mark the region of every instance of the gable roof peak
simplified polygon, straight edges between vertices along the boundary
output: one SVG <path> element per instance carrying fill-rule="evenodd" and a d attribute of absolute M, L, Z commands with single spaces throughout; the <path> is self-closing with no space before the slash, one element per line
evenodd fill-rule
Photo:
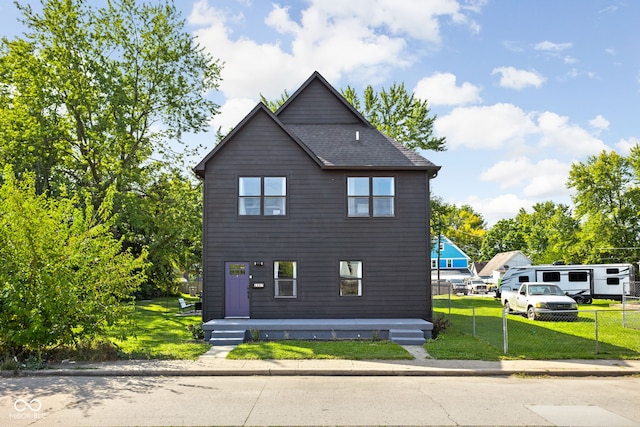
<path fill-rule="evenodd" d="M 313 153 L 299 137 L 291 132 L 264 103 L 260 102 L 244 117 L 244 119 L 237 125 L 221 140 L 214 147 L 195 167 L 194 171 L 198 177 L 204 177 L 205 166 L 209 159 L 213 157 L 230 140 L 251 121 L 251 119 L 261 112 L 265 114 L 311 157 L 319 166 L 322 166 L 322 162 L 315 153 Z"/>
<path fill-rule="evenodd" d="M 337 90 L 316 70 L 311 75 L 276 111 L 274 115 L 279 116 L 295 101 L 295 99 L 303 92 L 314 82 L 319 82 L 342 104 L 364 125 L 370 128 L 375 128 L 356 108 L 351 105 L 341 93 Z"/>

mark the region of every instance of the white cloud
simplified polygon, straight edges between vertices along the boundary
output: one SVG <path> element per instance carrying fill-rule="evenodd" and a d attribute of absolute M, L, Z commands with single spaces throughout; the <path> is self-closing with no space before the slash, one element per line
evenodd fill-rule
<path fill-rule="evenodd" d="M 439 136 L 446 136 L 449 147 L 453 149 L 465 147 L 478 150 L 489 149 L 500 149 L 508 142 L 515 148 L 523 142 L 525 137 L 536 132 L 536 127 L 529 115 L 519 108 L 511 104 L 500 103 L 491 106 L 461 107 L 455 109 L 447 115 L 438 117 L 434 125 L 434 129 Z"/>
<path fill-rule="evenodd" d="M 544 159 L 533 165 L 530 171 L 530 178 L 529 183 L 523 188 L 523 194 L 528 197 L 537 198 L 549 198 L 559 196 L 566 196 L 570 194 L 570 190 L 566 188 L 566 183 L 568 179 L 571 165 L 560 161 L 556 159 Z"/>
<path fill-rule="evenodd" d="M 599 115 L 589 121 L 589 123 L 592 127 L 597 129 L 600 130 L 606 130 L 609 128 L 610 122 L 605 118 L 601 115 Z"/>
<path fill-rule="evenodd" d="M 476 25 L 468 16 L 482 6 L 482 2 L 473 3 L 471 8 L 461 8 L 456 0 L 433 0 L 425 3 L 421 0 L 409 0 L 401 2 L 394 0 L 355 0 L 347 2 L 340 0 L 311 0 L 300 13 L 300 18 L 294 18 L 287 8 L 274 4 L 264 20 L 266 26 L 282 34 L 285 41 L 261 42 L 243 37 L 234 37 L 234 26 L 242 24 L 243 15 L 214 7 L 210 0 L 199 0 L 194 5 L 187 21 L 198 28 L 193 32 L 201 45 L 225 64 L 221 73 L 220 91 L 226 99 L 247 98 L 258 100 L 260 93 L 269 98 L 277 98 L 285 89 L 294 90 L 316 69 L 333 84 L 337 84 L 341 77 L 347 75 L 351 83 L 359 81 L 374 84 L 384 81 L 394 69 L 405 68 L 415 63 L 420 53 L 409 49 L 409 42 L 418 40 L 425 49 L 436 49 L 440 42 L 440 22 L 444 19 L 474 29 Z"/>
<path fill-rule="evenodd" d="M 534 163 L 528 158 L 521 157 L 514 159 L 501 161 L 496 163 L 492 167 L 481 173 L 480 179 L 484 181 L 495 182 L 503 189 L 523 186 L 523 194 L 528 197 L 539 198 L 568 194 L 565 184 L 570 170 L 570 164 L 564 163 L 556 159 L 544 159 Z"/>
<path fill-rule="evenodd" d="M 414 90 L 414 94 L 419 98 L 428 100 L 430 105 L 460 105 L 481 102 L 480 92 L 480 88 L 468 82 L 464 82 L 461 86 L 456 86 L 456 76 L 451 73 L 437 73 L 430 76 L 422 78 L 417 84 Z"/>
<path fill-rule="evenodd" d="M 555 150 L 566 152 L 578 157 L 597 154 L 603 150 L 607 150 L 610 148 L 600 140 L 592 135 L 587 131 L 576 125 L 572 125 L 568 123 L 568 117 L 559 115 L 551 112 L 544 112 L 538 118 L 538 125 L 541 133 L 540 146 L 553 148 Z"/>
<path fill-rule="evenodd" d="M 572 47 L 572 43 L 556 43 L 548 41 L 537 43 L 534 47 L 535 50 L 544 51 L 552 53 L 558 53 L 563 51 Z"/>
<path fill-rule="evenodd" d="M 445 16 L 458 23 L 469 23 L 465 15 L 461 13 L 459 4 L 453 0 L 441 0 L 426 2 L 419 0 L 408 0 L 401 2 L 394 0 L 352 0 L 348 2 L 341 0 L 312 0 L 308 8 L 302 11 L 301 25 L 289 29 L 309 34 L 316 40 L 320 40 L 332 32 L 336 27 L 340 27 L 346 24 L 359 28 L 366 28 L 371 35 L 383 27 L 392 34 L 408 36 L 415 39 L 436 43 L 440 43 L 440 31 L 439 18 Z"/>
<path fill-rule="evenodd" d="M 529 71 L 513 68 L 515 67 L 499 67 L 492 70 L 492 75 L 499 74 L 501 75 L 500 82 L 500 86 L 519 90 L 530 86 L 539 87 L 544 83 L 545 79 L 542 75 L 534 71 Z"/>
<path fill-rule="evenodd" d="M 234 98 L 226 101 L 220 108 L 220 114 L 213 117 L 212 125 L 216 131 L 219 127 L 223 135 L 227 133 L 232 129 L 257 105 L 257 101 L 249 98 Z"/>
<path fill-rule="evenodd" d="M 518 158 L 516 159 L 500 161 L 480 174 L 480 179 L 484 181 L 494 182 L 498 183 L 501 189 L 515 187 L 521 185 L 523 180 L 528 177 L 532 167 L 531 162 L 526 158 Z"/>
<path fill-rule="evenodd" d="M 487 223 L 488 227 L 492 227 L 497 221 L 506 218 L 514 218 L 521 208 L 527 209 L 534 205 L 534 201 L 523 199 L 514 194 L 503 194 L 492 198 L 480 198 L 476 196 L 471 196 L 461 203 L 464 204 L 469 204 L 475 211 L 480 212 Z"/>
<path fill-rule="evenodd" d="M 632 137 L 628 139 L 622 139 L 617 143 L 615 145 L 618 152 L 622 155 L 629 155 L 631 148 L 640 145 L 640 138 Z"/>

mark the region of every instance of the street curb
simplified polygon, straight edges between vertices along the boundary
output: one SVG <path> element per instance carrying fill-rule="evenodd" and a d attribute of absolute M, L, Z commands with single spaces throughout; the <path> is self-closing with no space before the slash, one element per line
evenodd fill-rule
<path fill-rule="evenodd" d="M 401 370 L 366 370 L 338 369 L 317 370 L 313 369 L 227 369 L 205 370 L 145 369 L 124 370 L 118 369 L 109 370 L 95 369 L 68 369 L 60 370 L 52 369 L 50 370 L 26 370 L 4 371 L 0 372 L 0 377 L 6 378 L 17 377 L 189 377 L 198 376 L 202 377 L 233 376 L 351 376 L 355 377 L 368 376 L 376 377 L 389 376 L 455 377 L 512 376 L 516 375 L 527 376 L 574 377 L 619 377 L 640 375 L 640 370 L 536 370 L 518 369 L 514 370 L 494 369 L 423 369 Z"/>

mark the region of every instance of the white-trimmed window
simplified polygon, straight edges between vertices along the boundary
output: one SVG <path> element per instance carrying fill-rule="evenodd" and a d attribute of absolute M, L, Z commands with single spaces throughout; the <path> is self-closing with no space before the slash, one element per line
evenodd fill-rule
<path fill-rule="evenodd" d="M 431 259 L 431 268 L 433 269 L 437 268 L 437 259 Z"/>
<path fill-rule="evenodd" d="M 362 261 L 340 261 L 339 265 L 340 271 L 339 296 L 362 296 L 363 265 Z"/>
<path fill-rule="evenodd" d="M 274 261 L 274 280 L 275 298 L 297 298 L 297 266 L 295 261 Z"/>
<path fill-rule="evenodd" d="M 238 194 L 238 207 L 239 215 L 246 216 L 281 216 L 286 215 L 286 177 L 239 177 Z"/>
<path fill-rule="evenodd" d="M 395 214 L 395 181 L 394 177 L 347 177 L 348 217 L 393 217 Z"/>

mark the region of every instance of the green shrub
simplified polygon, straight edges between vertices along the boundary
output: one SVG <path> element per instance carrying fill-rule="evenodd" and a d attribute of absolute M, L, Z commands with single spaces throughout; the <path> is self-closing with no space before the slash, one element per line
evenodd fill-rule
<path fill-rule="evenodd" d="M 187 325 L 187 329 L 192 335 L 195 340 L 200 340 L 204 339 L 204 332 L 203 327 L 201 323 L 197 323 L 199 324 L 193 324 Z"/>
<path fill-rule="evenodd" d="M 432 319 L 433 328 L 432 333 L 432 339 L 436 339 L 440 334 L 442 332 L 450 326 L 449 322 L 444 315 L 440 314 L 439 314 Z"/>

